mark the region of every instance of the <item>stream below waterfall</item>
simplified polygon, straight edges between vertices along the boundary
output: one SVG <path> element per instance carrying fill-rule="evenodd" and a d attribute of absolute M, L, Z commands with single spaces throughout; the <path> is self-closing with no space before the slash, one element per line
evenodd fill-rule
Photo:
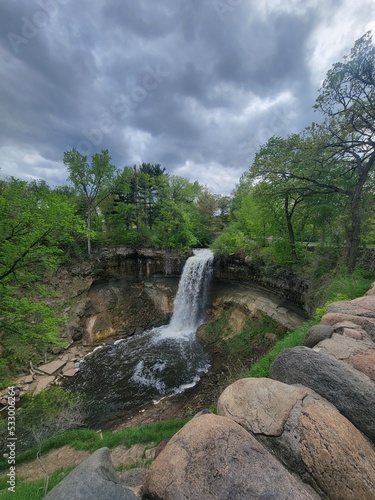
<path fill-rule="evenodd" d="M 196 384 L 203 373 L 207 372 L 210 366 L 207 355 L 202 345 L 195 336 L 196 330 L 203 321 L 208 289 L 212 274 L 213 256 L 211 250 L 194 250 L 194 255 L 186 261 L 175 298 L 173 315 L 169 324 L 146 331 L 139 335 L 116 341 L 114 344 L 105 346 L 87 356 L 80 364 L 79 372 L 64 385 L 68 390 L 77 391 L 83 396 L 87 415 L 86 422 L 89 426 L 96 428 L 106 428 L 125 416 L 130 416 L 152 402 L 156 402 L 164 396 L 176 394 Z"/>

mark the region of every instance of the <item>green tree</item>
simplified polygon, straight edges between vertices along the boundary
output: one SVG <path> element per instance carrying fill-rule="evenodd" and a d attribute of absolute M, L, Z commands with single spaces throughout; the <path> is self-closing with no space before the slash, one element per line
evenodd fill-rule
<path fill-rule="evenodd" d="M 347 181 L 346 189 L 350 200 L 350 228 L 348 232 L 346 261 L 350 272 L 354 269 L 358 256 L 358 252 L 361 236 L 361 228 L 363 216 L 363 206 L 362 201 L 368 179 L 375 162 L 375 48 L 372 42 L 372 35 L 369 31 L 356 42 L 349 55 L 344 57 L 343 62 L 336 63 L 328 72 L 318 96 L 315 107 L 326 115 L 325 127 L 329 139 L 326 146 L 329 150 L 332 160 L 339 164 L 342 170 L 342 175 Z"/>
<path fill-rule="evenodd" d="M 275 213 L 282 213 L 290 250 L 290 255 L 292 262 L 297 262 L 297 257 L 296 238 L 294 222 L 297 210 L 303 203 L 306 197 L 313 194 L 306 190 L 298 179 L 299 172 L 304 168 L 308 160 L 304 154 L 303 141 L 299 135 L 295 134 L 285 139 L 278 137 L 271 137 L 267 143 L 261 147 L 255 158 L 249 174 L 247 178 L 255 184 L 255 195 L 261 199 L 263 197 L 268 205 L 272 202 L 274 207 Z"/>
<path fill-rule="evenodd" d="M 153 235 L 153 243 L 163 248 L 182 249 L 189 248 L 197 244 L 197 239 L 193 233 L 193 225 L 187 212 L 182 209 L 177 203 L 172 200 L 164 200 L 160 205 L 158 217 L 155 223 Z"/>
<path fill-rule="evenodd" d="M 87 246 L 88 256 L 91 257 L 91 225 L 92 215 L 102 201 L 110 194 L 110 187 L 113 181 L 115 172 L 115 166 L 110 163 L 111 159 L 107 150 L 102 150 L 100 154 L 96 153 L 92 156 L 90 166 L 87 162 L 87 156 L 83 155 L 73 148 L 71 151 L 64 153 L 64 163 L 67 167 L 69 174 L 68 180 L 70 180 L 74 186 L 82 195 L 84 199 L 86 208 L 87 232 Z"/>
<path fill-rule="evenodd" d="M 84 225 L 81 219 L 76 215 L 74 206 L 59 193 L 50 190 L 45 183 L 29 183 L 12 178 L 0 183 L 0 340 L 3 369 L 8 364 L 14 364 L 13 368 L 19 368 L 36 352 L 40 354 L 48 343 L 56 341 L 59 324 L 48 305 L 40 301 L 34 301 L 35 296 L 43 297 L 46 293 L 39 282 L 47 270 L 56 269 L 63 257 L 63 246 L 84 232 Z"/>
<path fill-rule="evenodd" d="M 155 221 L 158 215 L 158 210 L 159 202 L 162 198 L 168 185 L 168 180 L 169 176 L 159 164 L 142 163 L 139 167 L 135 166 L 131 167 L 124 167 L 115 180 L 113 192 L 115 196 L 107 208 L 107 218 L 112 229 L 115 241 L 120 241 L 125 243 L 140 244 L 149 244 Z"/>
<path fill-rule="evenodd" d="M 206 246 L 212 242 L 216 232 L 217 232 L 216 223 L 216 214 L 218 210 L 217 198 L 206 186 L 201 188 L 196 198 L 195 205 L 194 232 L 197 238 L 199 245 Z"/>

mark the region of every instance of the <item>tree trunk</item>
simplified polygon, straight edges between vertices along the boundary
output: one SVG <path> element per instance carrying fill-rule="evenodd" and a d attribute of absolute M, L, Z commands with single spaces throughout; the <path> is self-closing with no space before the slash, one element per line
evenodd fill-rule
<path fill-rule="evenodd" d="M 360 182 L 362 183 L 358 183 L 354 191 L 351 201 L 351 208 L 350 212 L 351 216 L 351 225 L 348 236 L 348 243 L 346 259 L 347 266 L 350 273 L 353 272 L 357 262 L 360 239 L 361 229 L 361 214 L 360 199 L 363 187 L 364 182 Z"/>
<path fill-rule="evenodd" d="M 91 255 L 91 239 L 90 235 L 91 225 L 91 207 L 89 204 L 87 207 L 87 244 L 88 256 L 90 259 Z"/>
<path fill-rule="evenodd" d="M 360 173 L 358 181 L 354 189 L 351 199 L 351 226 L 349 231 L 347 252 L 346 259 L 347 266 L 350 273 L 354 271 L 358 258 L 358 254 L 360 241 L 362 217 L 361 212 L 361 197 L 363 189 L 368 177 L 369 172 L 375 161 L 375 154 L 367 163 L 365 167 L 362 167 L 359 171 Z"/>
<path fill-rule="evenodd" d="M 295 262 L 297 261 L 297 256 L 294 230 L 292 224 L 292 213 L 289 212 L 289 201 L 287 196 L 285 199 L 284 207 L 286 220 L 289 239 L 291 256 L 292 261 Z"/>

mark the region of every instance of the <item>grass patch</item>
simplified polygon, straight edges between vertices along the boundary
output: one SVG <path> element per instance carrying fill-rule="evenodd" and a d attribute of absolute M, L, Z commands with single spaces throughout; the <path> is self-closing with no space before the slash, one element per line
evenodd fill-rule
<path fill-rule="evenodd" d="M 68 445 L 75 449 L 87 451 L 91 453 L 102 447 L 113 448 L 121 444 L 128 447 L 134 444 L 153 442 L 157 444 L 163 440 L 171 437 L 188 422 L 189 418 L 160 422 L 145 426 L 127 428 L 117 432 L 107 431 L 103 431 L 102 434 L 94 430 L 89 429 L 71 430 L 59 435 L 51 437 L 42 442 L 40 448 L 41 454 L 45 455 L 48 451 Z M 36 446 L 22 452 L 17 453 L 17 464 L 33 460 L 35 459 L 39 448 Z M 0 470 L 5 470 L 9 467 L 7 462 L 3 457 L 0 461 Z"/>
<path fill-rule="evenodd" d="M 321 308 L 333 302 L 344 300 L 351 300 L 364 295 L 370 289 L 375 277 L 375 273 L 361 268 L 357 268 L 350 274 L 344 267 L 327 274 L 319 279 L 319 282 L 312 287 L 312 291 L 308 294 L 307 301 L 307 305 Z"/>
<path fill-rule="evenodd" d="M 250 316 L 247 310 L 242 311 L 240 306 L 224 307 L 219 312 L 219 317 L 204 325 L 199 334 L 204 343 L 218 347 L 226 355 L 231 359 L 238 357 L 246 359 L 264 346 L 269 343 L 265 337 L 267 333 L 274 333 L 278 339 L 285 335 L 286 328 L 282 326 L 274 319 L 259 311 L 253 314 L 245 320 L 241 326 L 241 330 L 237 331 L 238 325 L 236 322 L 235 315 L 242 322 L 241 316 Z"/>
<path fill-rule="evenodd" d="M 27 481 L 22 478 L 16 477 L 16 481 L 15 492 L 9 491 L 8 490 L 7 478 L 0 478 L 0 498 L 4 500 L 40 500 L 45 496 L 44 491 L 45 488 L 44 479 L 42 479 L 31 481 Z M 75 467 L 71 467 L 67 468 L 64 468 L 49 475 L 48 482 L 48 488 L 47 492 L 49 491 L 65 478 L 71 471 Z"/>
<path fill-rule="evenodd" d="M 346 297 L 338 300 L 351 300 L 364 295 L 369 289 L 375 277 L 374 273 L 364 270 L 360 268 L 356 268 L 353 273 L 349 274 L 346 270 L 339 270 L 333 277 L 331 281 L 325 289 L 324 297 L 325 301 L 336 301 L 338 297 Z"/>
<path fill-rule="evenodd" d="M 4 379 L 0 380 L 0 390 L 3 390 L 15 385 L 15 382 L 14 382 L 9 379 Z"/>
<path fill-rule="evenodd" d="M 258 347 L 268 344 L 264 336 L 268 333 L 272 333 L 281 338 L 286 333 L 286 328 L 282 326 L 272 318 L 259 312 L 254 318 L 247 320 L 242 331 L 226 341 L 226 346 L 230 355 L 236 355 L 240 353 L 242 355 L 249 356 L 253 353 L 255 346 Z"/>
<path fill-rule="evenodd" d="M 307 331 L 317 322 L 314 320 L 310 320 L 288 334 L 282 339 L 277 342 L 274 347 L 269 353 L 254 364 L 247 374 L 248 377 L 269 377 L 269 370 L 271 365 L 277 356 L 281 352 L 285 349 L 303 345 L 304 338 Z"/>

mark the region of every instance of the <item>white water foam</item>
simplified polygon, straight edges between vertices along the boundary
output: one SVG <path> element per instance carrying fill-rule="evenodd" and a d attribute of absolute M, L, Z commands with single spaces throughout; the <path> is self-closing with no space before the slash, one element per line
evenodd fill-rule
<path fill-rule="evenodd" d="M 208 287 L 212 274 L 213 254 L 211 250 L 207 249 L 193 249 L 194 255 L 187 259 L 183 271 L 179 284 L 177 293 L 174 302 L 174 311 L 169 325 L 155 329 L 160 336 L 159 338 L 178 338 L 189 337 L 194 335 L 199 325 L 202 323 L 204 310 L 206 303 Z"/>

